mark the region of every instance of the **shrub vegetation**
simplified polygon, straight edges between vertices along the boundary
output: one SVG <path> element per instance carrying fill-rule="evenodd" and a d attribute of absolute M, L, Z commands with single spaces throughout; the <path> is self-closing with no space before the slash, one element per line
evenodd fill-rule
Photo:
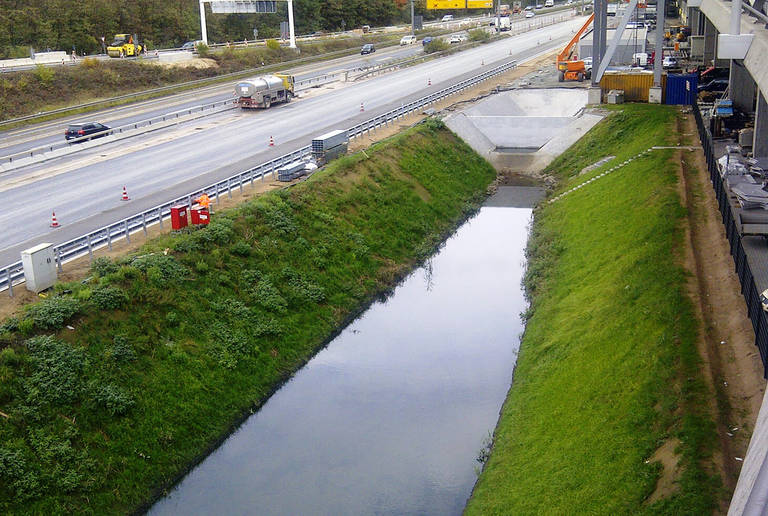
<path fill-rule="evenodd" d="M 61 285 L 53 297 L 4 322 L 0 350 L 0 411 L 9 416 L 0 420 L 0 513 L 78 513 L 115 514 L 135 511 L 173 481 L 318 350 L 335 329 L 396 283 L 426 250 L 432 249 L 480 204 L 495 173 L 492 167 L 439 123 L 426 123 L 360 154 L 342 158 L 295 187 L 258 197 L 230 211 L 216 214 L 209 227 L 161 237 L 147 244 L 138 254 L 115 260 L 95 260 L 91 280 Z M 75 328 L 55 331 L 66 324 Z"/>

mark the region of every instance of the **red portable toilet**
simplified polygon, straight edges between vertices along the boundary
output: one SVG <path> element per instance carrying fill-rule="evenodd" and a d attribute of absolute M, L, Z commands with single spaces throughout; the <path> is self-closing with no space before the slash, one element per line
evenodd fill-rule
<path fill-rule="evenodd" d="M 172 230 L 180 230 L 188 225 L 187 205 L 177 205 L 171 207 L 171 214 Z"/>
<path fill-rule="evenodd" d="M 191 209 L 191 223 L 197 225 L 206 225 L 210 223 L 210 218 L 209 209 L 196 203 Z"/>

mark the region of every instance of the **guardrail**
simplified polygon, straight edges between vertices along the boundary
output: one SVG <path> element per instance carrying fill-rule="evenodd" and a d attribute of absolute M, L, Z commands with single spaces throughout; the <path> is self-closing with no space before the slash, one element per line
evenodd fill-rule
<path fill-rule="evenodd" d="M 117 133 L 119 134 L 131 130 L 135 130 L 141 127 L 148 127 L 152 125 L 174 119 L 178 120 L 181 116 L 190 115 L 195 112 L 200 112 L 224 106 L 234 107 L 232 99 L 228 99 L 176 111 L 110 129 L 78 138 L 34 148 L 13 154 L 0 157 L 0 164 L 6 163 L 10 164 L 21 159 L 31 158 L 37 155 L 68 147 L 74 144 Z M 335 81 L 338 76 L 343 75 L 343 71 L 330 74 L 325 74 L 296 82 L 295 86 L 305 89 L 315 87 Z"/>
<path fill-rule="evenodd" d="M 264 180 L 269 173 L 275 174 L 276 170 L 286 164 L 307 157 L 311 152 L 309 145 L 237 174 L 201 189 L 192 192 L 130 217 L 116 222 L 74 239 L 55 246 L 54 251 L 57 266 L 61 271 L 63 263 L 87 255 L 92 259 L 93 253 L 96 249 L 106 246 L 111 250 L 114 241 L 125 237 L 129 243 L 131 234 L 141 231 L 148 235 L 148 226 L 157 223 L 162 227 L 164 220 L 170 217 L 170 207 L 179 204 L 192 205 L 192 200 L 204 192 L 217 202 L 224 193 L 231 197 L 233 189 L 238 188 L 241 192 L 245 183 L 252 183 L 258 179 Z M 352 127 L 348 129 L 350 138 L 361 136 L 381 126 L 386 126 L 411 113 L 516 67 L 517 62 L 512 60 L 503 64 L 391 110 Z M 21 261 L 0 268 L 0 291 L 8 289 L 9 295 L 13 297 L 13 286 L 23 281 L 23 269 Z"/>
<path fill-rule="evenodd" d="M 228 105 L 233 106 L 233 102 L 230 98 L 224 101 L 219 101 L 172 112 L 110 129 L 78 138 L 44 146 L 37 147 L 13 154 L 0 157 L 0 164 L 5 163 L 12 163 L 21 159 L 30 158 L 36 155 L 68 147 L 73 144 L 82 142 L 103 136 L 107 136 L 113 134 L 119 134 L 131 130 L 135 130 L 141 127 L 147 127 L 157 123 L 175 119 L 179 119 L 182 115 L 190 115 L 194 112 L 200 112 Z"/>
<path fill-rule="evenodd" d="M 351 55 L 355 48 L 347 48 L 319 55 L 309 56 L 255 68 L 189 81 L 109 98 L 68 107 L 0 121 L 0 125 L 8 124 L 32 120 L 39 118 L 102 105 L 107 105 L 118 101 L 175 90 L 176 89 L 207 85 L 205 84 L 220 82 L 224 80 L 245 77 L 289 66 L 296 66 L 321 59 L 327 59 L 339 56 Z"/>
<path fill-rule="evenodd" d="M 455 52 L 476 46 L 483 42 L 475 41 L 469 41 L 462 44 L 451 47 L 445 50 L 415 57 L 409 57 L 399 61 L 372 67 L 353 79 L 355 81 L 392 70 L 411 65 L 445 55 L 449 55 Z M 516 29 L 520 29 L 522 24 L 527 26 L 522 30 L 517 30 L 503 31 L 509 33 L 509 35 L 517 35 L 565 21 L 566 19 L 574 17 L 571 15 L 562 15 L 558 16 L 553 16 L 546 19 L 527 21 L 524 19 L 517 20 L 513 26 Z"/>

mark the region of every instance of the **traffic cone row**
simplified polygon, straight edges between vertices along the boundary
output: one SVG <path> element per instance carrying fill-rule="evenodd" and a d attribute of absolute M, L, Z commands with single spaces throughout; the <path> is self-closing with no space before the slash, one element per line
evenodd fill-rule
<path fill-rule="evenodd" d="M 52 228 L 56 228 L 60 227 L 59 222 L 58 224 L 57 219 L 55 213 L 56 212 L 52 212 L 52 220 L 50 226 Z"/>
<path fill-rule="evenodd" d="M 122 194 L 121 201 L 127 201 L 131 199 L 128 196 L 126 186 L 124 186 L 123 189 Z"/>
<path fill-rule="evenodd" d="M 269 145 L 271 147 L 275 146 L 274 140 L 272 136 L 270 136 Z"/>

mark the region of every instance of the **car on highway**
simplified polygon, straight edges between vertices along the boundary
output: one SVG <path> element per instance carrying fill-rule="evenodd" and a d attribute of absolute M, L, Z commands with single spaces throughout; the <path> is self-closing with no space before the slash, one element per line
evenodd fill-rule
<path fill-rule="evenodd" d="M 360 54 L 363 55 L 373 53 L 375 52 L 375 48 L 373 44 L 368 43 L 362 46 Z"/>
<path fill-rule="evenodd" d="M 729 79 L 721 78 L 716 78 L 698 85 L 697 89 L 699 93 L 700 92 L 721 92 L 725 91 L 728 87 L 729 83 Z"/>
<path fill-rule="evenodd" d="M 203 43 L 203 41 L 201 40 L 198 40 L 194 41 L 189 41 L 184 43 L 181 47 L 182 50 L 191 51 L 196 51 L 196 49 L 197 45 Z"/>
<path fill-rule="evenodd" d="M 468 40 L 467 36 L 463 34 L 455 34 L 453 35 L 452 35 L 449 41 L 450 44 L 455 44 L 462 43 Z"/>
<path fill-rule="evenodd" d="M 95 138 L 106 136 L 112 133 L 109 126 L 96 122 L 86 122 L 82 123 L 75 123 L 68 126 L 65 132 L 65 140 L 85 138 L 82 141 L 93 139 L 83 137 L 94 134 L 97 135 L 92 137 Z"/>
<path fill-rule="evenodd" d="M 424 46 L 425 46 L 432 42 L 434 37 L 428 36 L 424 38 L 423 37 L 422 44 Z"/>
<path fill-rule="evenodd" d="M 525 11 L 525 18 L 531 18 L 535 16 L 535 14 L 533 10 L 528 10 L 530 11 Z"/>
<path fill-rule="evenodd" d="M 453 15 L 448 14 L 443 16 L 441 21 L 444 22 L 448 22 L 453 20 L 454 19 Z"/>
<path fill-rule="evenodd" d="M 400 43 L 401 46 L 406 45 L 408 45 L 416 43 L 417 39 L 415 35 L 406 35 L 401 38 Z"/>

